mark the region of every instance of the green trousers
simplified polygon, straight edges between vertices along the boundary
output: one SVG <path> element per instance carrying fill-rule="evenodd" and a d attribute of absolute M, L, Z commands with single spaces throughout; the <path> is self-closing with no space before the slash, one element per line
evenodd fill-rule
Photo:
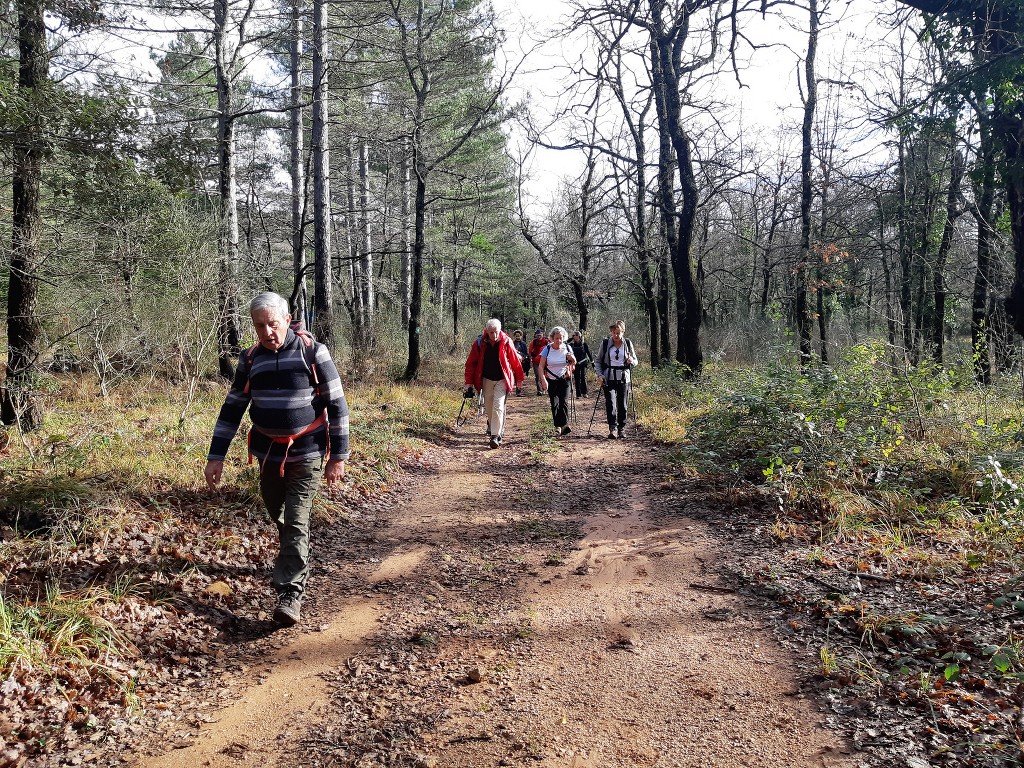
<path fill-rule="evenodd" d="M 286 462 L 284 478 L 279 475 L 280 465 L 268 461 L 260 477 L 260 490 L 271 519 L 276 525 L 279 535 L 279 550 L 274 563 L 271 582 L 279 594 L 288 593 L 303 594 L 309 573 L 309 533 L 312 502 L 322 477 L 324 463 L 322 459 L 309 462 Z"/>

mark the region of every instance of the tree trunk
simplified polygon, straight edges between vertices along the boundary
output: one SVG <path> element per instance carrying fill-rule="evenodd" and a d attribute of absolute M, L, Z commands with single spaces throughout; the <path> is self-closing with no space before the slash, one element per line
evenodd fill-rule
<path fill-rule="evenodd" d="M 360 211 L 359 219 L 360 225 L 361 257 L 361 302 L 363 313 L 363 337 L 360 342 L 364 345 L 369 345 L 375 308 L 374 273 L 372 247 L 372 234 L 370 224 L 370 185 L 368 141 L 364 138 L 360 140 L 358 164 Z"/>
<path fill-rule="evenodd" d="M 291 12 L 290 69 L 290 93 L 291 109 L 289 117 L 291 190 L 292 255 L 295 284 L 292 314 L 306 324 L 308 320 L 307 313 L 307 288 L 304 274 L 305 262 L 304 237 L 305 201 L 305 186 L 303 156 L 304 140 L 303 111 L 301 107 L 303 91 L 302 77 L 303 31 L 302 11 L 299 0 L 293 0 Z"/>
<path fill-rule="evenodd" d="M 692 164 L 689 138 L 683 134 L 678 141 L 674 140 L 682 189 L 682 204 L 679 215 L 679 249 L 673 261 L 673 269 L 677 307 L 677 361 L 685 365 L 689 376 L 698 376 L 703 368 L 703 358 L 699 336 L 703 312 L 700 297 L 697 291 L 690 255 L 697 207 L 698 191 Z"/>
<path fill-rule="evenodd" d="M 809 21 L 808 44 L 804 67 L 805 93 L 802 130 L 801 175 L 801 232 L 799 260 L 795 274 L 795 320 L 798 338 L 800 365 L 803 370 L 811 364 L 811 321 L 807 299 L 807 282 L 811 259 L 811 210 L 813 198 L 812 175 L 813 125 L 817 99 L 815 62 L 819 20 L 817 0 L 809 0 Z"/>
<path fill-rule="evenodd" d="M 334 352 L 334 333 L 332 287 L 330 166 L 329 143 L 328 77 L 326 69 L 328 58 L 327 38 L 325 31 L 327 20 L 325 0 L 314 0 L 313 13 L 313 52 L 312 73 L 313 93 L 311 138 L 313 158 L 314 200 L 314 238 L 315 278 L 313 331 L 318 340 Z"/>
<path fill-rule="evenodd" d="M 945 222 L 936 261 L 934 281 L 934 312 L 930 336 L 933 357 L 936 364 L 942 367 L 944 360 L 945 320 L 947 290 L 945 279 L 946 262 L 951 248 L 955 231 L 955 221 L 959 216 L 958 203 L 964 167 L 964 160 L 952 145 L 950 152 L 951 162 L 951 169 L 949 187 L 947 191 Z"/>
<path fill-rule="evenodd" d="M 407 329 L 409 325 L 412 259 L 414 225 L 411 215 L 411 202 L 410 198 L 412 193 L 411 174 L 411 139 L 407 138 L 403 144 L 402 153 L 401 212 L 401 217 L 403 233 L 403 248 L 401 260 L 400 295 L 402 328 Z"/>
<path fill-rule="evenodd" d="M 663 157 L 659 170 L 663 216 L 667 216 L 668 245 L 675 286 L 677 347 L 676 360 L 684 366 L 688 376 L 698 376 L 704 366 L 699 336 L 702 314 L 701 303 L 694 278 L 691 252 L 697 208 L 697 187 L 693 169 L 689 137 L 682 127 L 680 94 L 681 84 L 680 65 L 681 47 L 677 36 L 687 34 L 680 21 L 670 32 L 665 30 L 662 17 L 664 6 L 663 0 L 650 0 L 652 27 L 650 45 L 652 57 L 651 78 L 659 120 L 659 130 L 663 138 L 660 148 Z M 666 178 L 665 171 L 670 169 L 671 162 L 675 163 L 681 187 L 681 202 L 678 212 L 673 204 L 673 192 L 670 175 Z M 666 135 L 670 144 L 672 157 L 669 164 L 664 159 Z"/>
<path fill-rule="evenodd" d="M 238 263 L 239 230 L 237 208 L 237 190 L 235 160 L 235 134 L 233 108 L 234 85 L 233 81 L 234 52 L 228 39 L 229 8 L 227 0 L 214 0 L 215 31 L 215 62 L 218 103 L 218 144 L 220 213 L 218 247 L 220 261 L 218 294 L 219 304 L 218 341 L 219 375 L 228 380 L 233 379 L 235 359 L 240 355 Z"/>
<path fill-rule="evenodd" d="M 410 314 L 408 333 L 408 361 L 403 377 L 407 382 L 417 378 L 420 361 L 420 323 L 422 308 L 422 269 L 425 244 L 426 180 L 417 166 L 415 189 L 414 210 L 414 242 L 412 259 Z"/>
<path fill-rule="evenodd" d="M 360 287 L 362 282 L 361 269 L 362 264 L 359 252 L 358 221 L 356 199 L 356 163 L 354 147 L 355 139 L 346 142 L 345 163 L 346 172 L 344 177 L 346 196 L 346 210 L 345 217 L 349 280 L 351 293 L 348 299 L 347 304 L 352 324 L 354 338 L 358 340 L 362 337 L 364 312 L 362 304 L 362 292 Z"/>
<path fill-rule="evenodd" d="M 902 325 L 902 341 L 905 359 L 909 356 L 914 345 L 912 330 L 912 306 L 911 295 L 912 267 L 911 238 L 908 231 L 910 224 L 909 219 L 910 201 L 905 138 L 901 136 L 899 141 L 898 166 L 900 212 L 898 226 L 898 259 L 900 268 L 899 281 L 899 299 L 898 304 L 901 314 L 899 319 Z"/>
<path fill-rule="evenodd" d="M 896 353 L 897 349 L 897 328 L 893 298 L 894 290 L 889 255 L 886 251 L 887 233 L 887 223 L 885 219 L 885 207 L 879 192 L 876 207 L 878 214 L 878 235 L 880 247 L 880 259 L 883 270 L 884 282 L 884 295 L 887 337 L 890 354 L 890 366 L 894 375 L 897 369 Z"/>
<path fill-rule="evenodd" d="M 784 168 L 780 160 L 779 170 L 773 187 L 772 208 L 771 218 L 763 252 L 761 272 L 762 280 L 760 303 L 760 317 L 763 324 L 767 325 L 768 319 L 768 307 L 771 293 L 772 271 L 772 256 L 775 239 L 778 229 L 785 211 L 785 206 L 781 202 L 781 195 L 784 179 Z"/>
<path fill-rule="evenodd" d="M 672 360 L 670 326 L 668 319 L 671 314 L 671 300 L 669 286 L 669 259 L 667 242 L 663 241 L 658 250 L 657 284 L 658 288 L 657 297 L 659 314 L 662 320 L 660 327 L 661 339 L 660 348 L 661 356 L 660 361 L 662 365 L 666 365 Z"/>
<path fill-rule="evenodd" d="M 453 275 L 451 297 L 452 323 L 453 336 L 452 337 L 452 352 L 456 348 L 459 342 L 460 329 L 459 295 L 462 278 L 466 269 L 465 265 L 460 271 L 458 263 L 453 263 Z"/>
<path fill-rule="evenodd" d="M 656 264 L 652 265 L 648 234 L 646 195 L 646 171 L 644 158 L 645 150 L 642 139 L 638 144 L 638 155 L 641 159 L 637 164 L 637 178 L 634 207 L 636 220 L 638 269 L 640 275 L 645 309 L 648 315 L 649 327 L 650 359 L 652 367 L 658 367 L 661 363 L 660 335 L 661 319 L 657 302 L 655 279 L 656 275 L 652 274 L 652 266 L 656 273 Z"/>
<path fill-rule="evenodd" d="M 0 417 L 5 425 L 18 424 L 23 431 L 34 431 L 42 426 L 43 410 L 33 391 L 33 380 L 39 355 L 40 326 L 36 311 L 38 288 L 38 272 L 43 258 L 40 240 L 42 235 L 41 190 L 43 155 L 42 121 L 44 117 L 42 106 L 43 99 L 39 98 L 36 105 L 30 104 L 23 121 L 15 128 L 12 155 L 12 250 L 9 275 L 7 312 L 7 368 L 0 405 Z M 48 54 L 45 32 L 43 3 L 39 0 L 18 0 L 19 58 L 18 91 L 29 102 L 35 101 L 48 85 Z"/>
<path fill-rule="evenodd" d="M 972 294 L 971 311 L 972 345 L 976 379 L 981 383 L 987 385 L 991 383 L 992 365 L 989 341 L 991 332 L 991 324 L 989 316 L 989 293 L 993 286 L 995 231 L 993 219 L 996 182 L 996 149 L 991 131 L 982 118 L 980 122 L 980 144 L 978 154 L 974 197 L 976 202 L 975 216 L 977 225 L 976 268 Z"/>

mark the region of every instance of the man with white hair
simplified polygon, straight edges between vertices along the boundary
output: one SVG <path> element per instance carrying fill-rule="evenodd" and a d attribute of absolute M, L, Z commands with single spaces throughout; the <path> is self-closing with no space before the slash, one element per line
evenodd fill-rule
<path fill-rule="evenodd" d="M 496 448 L 501 444 L 503 436 L 506 399 L 508 392 L 521 385 L 524 379 L 524 372 L 517 352 L 510 337 L 501 330 L 501 321 L 492 318 L 486 323 L 484 333 L 473 342 L 465 367 L 465 389 L 468 393 L 474 387 L 483 392 L 487 418 L 490 449 Z"/>
<path fill-rule="evenodd" d="M 251 300 L 250 312 L 259 343 L 241 354 L 235 376 L 216 422 L 204 474 L 209 488 L 215 491 L 221 480 L 226 453 L 247 409 L 253 424 L 249 436 L 249 458 L 259 460 L 261 495 L 279 532 L 279 549 L 274 564 L 271 581 L 279 596 L 273 616 L 276 623 L 286 626 L 297 624 L 309 570 L 309 536 L 311 505 L 322 475 L 330 486 L 343 478 L 349 453 L 348 409 L 339 374 L 328 349 L 304 332 L 293 330 L 287 301 L 276 293 L 264 293 Z"/>

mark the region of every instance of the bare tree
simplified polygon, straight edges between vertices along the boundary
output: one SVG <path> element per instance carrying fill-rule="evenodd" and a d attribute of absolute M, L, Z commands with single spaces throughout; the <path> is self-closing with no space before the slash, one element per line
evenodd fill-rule
<path fill-rule="evenodd" d="M 313 86 L 312 129 L 311 133 L 314 212 L 314 247 L 315 269 L 314 315 L 313 330 L 318 339 L 333 351 L 334 347 L 333 288 L 332 276 L 330 166 L 329 137 L 328 37 L 326 33 L 327 17 L 326 0 L 313 0 L 313 47 L 312 80 Z"/>

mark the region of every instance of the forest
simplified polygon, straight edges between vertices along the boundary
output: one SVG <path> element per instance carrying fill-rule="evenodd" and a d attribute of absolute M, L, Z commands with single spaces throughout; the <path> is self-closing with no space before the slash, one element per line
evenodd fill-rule
<path fill-rule="evenodd" d="M 856 700 L 875 697 L 923 722 L 908 753 L 941 765 L 1021 765 L 1024 591 L 1018 572 L 1024 533 L 1024 346 L 1024 9 L 1017 0 L 579 0 L 520 9 L 474 0 L 147 0 L 140 2 L 13 0 L 0 27 L 0 225 L 4 363 L 0 392 L 0 702 L 19 716 L 0 720 L 0 766 L 43 765 L 90 742 L 122 749 L 138 732 L 109 726 L 124 712 L 144 712 L 167 664 L 213 636 L 222 605 L 260 594 L 258 505 L 251 468 L 230 470 L 239 488 L 209 522 L 198 486 L 213 418 L 242 351 L 255 341 L 246 306 L 255 294 L 276 290 L 338 363 L 352 409 L 354 451 L 344 489 L 320 501 L 319 515 L 332 522 L 390 494 L 452 428 L 468 348 L 492 316 L 510 332 L 562 325 L 600 341 L 610 320 L 622 318 L 641 354 L 634 421 L 662 452 L 652 486 L 703 499 L 711 525 L 727 504 L 765 533 L 755 546 L 789 554 L 759 571 L 737 566 L 735 578 L 774 602 L 816 655 L 814 674 Z M 888 590 L 875 608 L 829 581 L 832 570 Z M 192 605 L 177 639 L 143 642 L 160 615 Z M 793 557 L 826 573 L 794 588 Z M 235 582 L 220 572 L 230 555 L 253 567 Z M 894 755 L 875 745 L 878 766 Z"/>

